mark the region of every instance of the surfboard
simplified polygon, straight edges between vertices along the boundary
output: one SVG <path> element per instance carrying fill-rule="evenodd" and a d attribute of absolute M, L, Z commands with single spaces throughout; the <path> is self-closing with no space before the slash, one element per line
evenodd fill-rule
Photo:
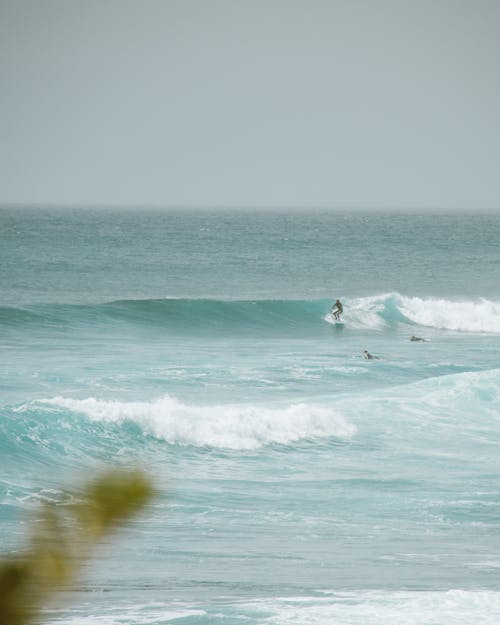
<path fill-rule="evenodd" d="M 331 312 L 329 313 L 328 313 L 327 317 L 329 317 L 328 321 L 333 325 L 338 326 L 343 326 L 344 324 L 344 322 L 340 320 L 335 319 L 335 318 Z"/>

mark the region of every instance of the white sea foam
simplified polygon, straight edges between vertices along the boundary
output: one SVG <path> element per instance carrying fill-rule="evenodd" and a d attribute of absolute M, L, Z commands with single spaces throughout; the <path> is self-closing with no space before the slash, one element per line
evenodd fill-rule
<path fill-rule="evenodd" d="M 194 618 L 199 619 L 206 615 L 206 611 L 198 609 L 180 608 L 158 604 L 151 605 L 136 605 L 128 606 L 125 610 L 119 607 L 106 610 L 104 614 L 71 614 L 67 609 L 62 619 L 57 618 L 49 621 L 48 625 L 55 625 L 62 622 L 66 625 L 128 625 L 133 622 L 136 625 L 156 625 L 159 623 L 167 623 L 174 622 L 178 619 L 183 619 Z"/>
<path fill-rule="evenodd" d="M 90 420 L 113 422 L 131 421 L 139 424 L 145 432 L 173 444 L 208 446 L 236 449 L 255 449 L 267 444 L 289 444 L 300 440 L 323 437 L 351 438 L 357 429 L 330 407 L 316 404 L 299 403 L 276 408 L 254 405 L 225 405 L 205 406 L 187 405 L 168 395 L 152 402 L 129 402 L 107 401 L 90 398 L 79 400 L 60 397 L 44 400 L 43 402 L 86 415 Z"/>
<path fill-rule="evenodd" d="M 202 610 L 197 607 L 180 606 L 167 604 L 137 605 L 109 609 L 103 614 L 72 614 L 68 610 L 64 616 L 64 623 L 71 625 L 121 625 L 132 622 L 142 625 L 157 623 L 173 623 L 180 619 L 195 618 L 199 624 L 228 619 L 244 621 L 250 625 L 264 622 L 270 625 L 470 625 L 498 625 L 500 618 L 500 593 L 495 591 L 477 590 L 452 590 L 445 591 L 369 591 L 334 593 L 315 596 L 280 597 L 246 602 L 215 604 L 210 610 Z M 49 622 L 55 624 L 63 621 L 57 618 Z M 263 621 L 262 612 L 266 615 Z"/>
<path fill-rule="evenodd" d="M 271 625 L 358 625 L 497 625 L 500 621 L 500 593 L 493 591 L 480 591 L 451 590 L 445 591 L 397 592 L 371 591 L 351 593 L 337 593 L 320 598 L 316 597 L 277 598 L 245 605 L 245 610 L 265 611 L 268 615 L 265 622 Z"/>
<path fill-rule="evenodd" d="M 500 333 L 500 302 L 484 299 L 464 301 L 456 301 L 434 298 L 407 297 L 396 293 L 390 293 L 354 299 L 345 301 L 343 322 L 349 327 L 356 328 L 381 329 L 394 322 L 408 323 L 433 328 L 459 331 L 474 332 Z M 333 318 L 329 312 L 324 318 L 328 323 L 335 323 Z"/>
<path fill-rule="evenodd" d="M 399 308 L 402 314 L 410 320 L 419 325 L 452 330 L 475 332 L 500 332 L 500 303 L 484 299 L 476 301 L 453 301 L 442 299 L 423 299 L 415 297 L 399 297 Z"/>
<path fill-rule="evenodd" d="M 344 314 L 341 320 L 346 326 L 356 329 L 366 328 L 377 329 L 382 329 L 387 323 L 381 315 L 385 308 L 385 302 L 390 295 L 379 295 L 377 296 L 367 297 L 350 300 L 346 299 L 344 305 Z M 329 323 L 337 323 L 330 312 L 323 318 Z"/>

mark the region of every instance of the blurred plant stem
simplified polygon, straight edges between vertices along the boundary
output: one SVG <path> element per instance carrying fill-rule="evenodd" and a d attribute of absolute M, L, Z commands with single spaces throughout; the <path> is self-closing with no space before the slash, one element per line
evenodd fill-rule
<path fill-rule="evenodd" d="M 38 621 L 40 610 L 49 597 L 64 586 L 74 583 L 82 563 L 90 557 L 93 548 L 103 536 L 126 521 L 146 504 L 152 495 L 152 484 L 140 470 L 114 470 L 104 474 L 88 485 L 77 502 L 62 506 L 55 504 L 45 504 L 38 522 L 33 524 L 28 548 L 23 554 L 0 561 L 0 625 L 27 625 Z"/>

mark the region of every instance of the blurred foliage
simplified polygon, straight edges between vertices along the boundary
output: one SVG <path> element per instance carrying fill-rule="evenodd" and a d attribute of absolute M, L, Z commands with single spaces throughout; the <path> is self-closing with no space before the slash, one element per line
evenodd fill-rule
<path fill-rule="evenodd" d="M 0 561 L 0 625 L 26 625 L 37 622 L 40 610 L 53 593 L 74 582 L 83 562 L 89 558 L 93 548 L 107 533 L 126 521 L 146 504 L 152 494 L 151 483 L 141 471 L 110 471 L 89 484 L 75 502 L 65 505 L 45 504 L 40 515 L 33 525 L 28 547 L 24 554 Z"/>

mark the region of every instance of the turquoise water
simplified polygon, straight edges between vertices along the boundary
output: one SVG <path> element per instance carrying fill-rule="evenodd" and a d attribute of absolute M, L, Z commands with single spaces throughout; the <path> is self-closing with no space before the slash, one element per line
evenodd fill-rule
<path fill-rule="evenodd" d="M 72 601 L 47 610 L 47 623 L 78 625 L 238 623 L 284 625 L 496 625 L 500 618 L 500 359 L 500 215 L 354 214 L 319 211 L 274 212 L 0 209 L 0 389 L 0 528 L 4 553 L 20 549 L 26 537 L 23 521 L 44 500 L 64 502 L 64 490 L 105 465 L 144 466 L 160 492 L 146 511 L 96 555 Z M 328 310 L 338 296 L 344 304 L 344 325 L 334 324 Z M 364 348 L 379 358 L 364 360 Z M 426 339 L 411 343 L 412 334 Z"/>

